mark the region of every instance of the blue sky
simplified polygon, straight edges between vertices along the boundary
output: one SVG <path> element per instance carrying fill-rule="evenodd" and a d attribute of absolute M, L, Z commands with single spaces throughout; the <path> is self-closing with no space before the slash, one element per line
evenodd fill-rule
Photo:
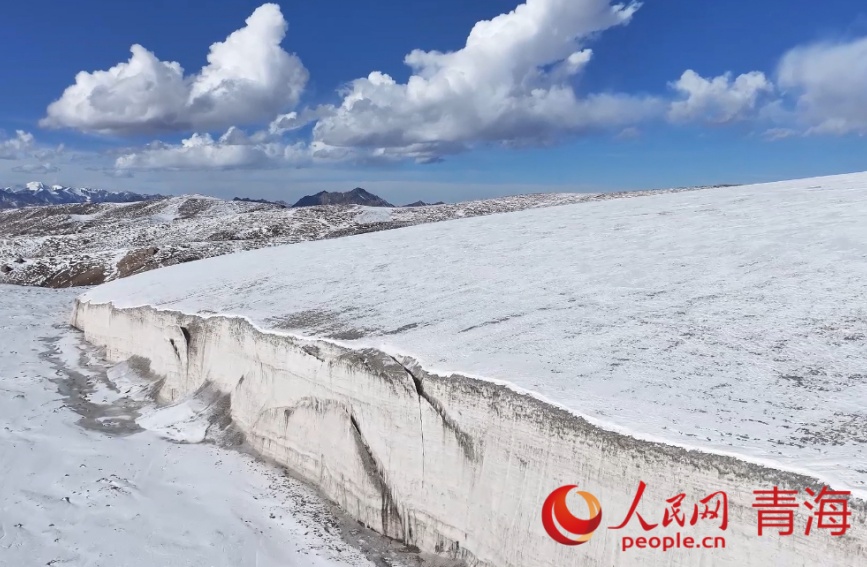
<path fill-rule="evenodd" d="M 853 0 L 765 0 L 759 3 L 649 0 L 640 5 L 616 5 L 603 0 L 502 0 L 396 2 L 294 1 L 270 5 L 244 0 L 202 0 L 133 2 L 32 0 L 5 7 L 0 31 L 13 50 L 0 60 L 0 185 L 36 180 L 167 193 L 197 192 L 292 199 L 309 192 L 366 186 L 394 201 L 461 199 L 529 191 L 634 189 L 683 185 L 764 181 L 867 169 L 867 6 Z M 132 44 L 142 46 L 130 60 Z"/>

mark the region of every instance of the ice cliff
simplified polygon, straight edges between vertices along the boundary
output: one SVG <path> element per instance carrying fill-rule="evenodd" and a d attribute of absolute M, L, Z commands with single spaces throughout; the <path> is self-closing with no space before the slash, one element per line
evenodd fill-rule
<path fill-rule="evenodd" d="M 546 494 L 563 483 L 574 483 L 598 495 L 613 526 L 624 517 L 640 480 L 648 484 L 641 513 L 659 521 L 666 499 L 681 491 L 698 498 L 723 489 L 730 497 L 730 525 L 725 533 L 710 525 L 687 533 L 727 536 L 726 562 L 741 565 L 857 565 L 867 561 L 866 508 L 857 501 L 855 525 L 847 537 L 804 536 L 757 538 L 752 491 L 772 484 L 800 489 L 817 484 L 812 479 L 720 456 L 635 439 L 595 427 L 581 418 L 505 386 L 456 375 L 445 377 L 429 374 L 410 359 L 395 358 L 374 349 L 352 350 L 331 343 L 263 332 L 243 319 L 218 316 L 205 317 L 149 308 L 116 309 L 112 305 L 79 302 L 73 320 L 91 342 L 105 347 L 110 361 L 145 357 L 153 374 L 164 379 L 159 393 L 164 403 L 178 402 L 214 389 L 226 397 L 226 416 L 257 453 L 289 469 L 316 487 L 353 517 L 382 533 L 416 547 L 463 560 L 470 566 L 498 567 L 727 564 L 707 550 L 621 551 L 619 537 L 647 535 L 633 527 L 620 531 L 600 529 L 589 544 L 579 549 L 558 545 L 544 533 L 539 515 Z"/>

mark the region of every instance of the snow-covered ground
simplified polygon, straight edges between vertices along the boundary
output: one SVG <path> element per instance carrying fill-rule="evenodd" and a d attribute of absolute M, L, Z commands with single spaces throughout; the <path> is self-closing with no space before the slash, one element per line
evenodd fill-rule
<path fill-rule="evenodd" d="M 403 229 L 398 231 L 255 251 L 164 270 L 93 289 L 82 300 L 124 307 L 147 305 L 190 313 L 218 313 L 245 316 L 261 328 L 334 339 L 354 348 L 370 346 L 391 354 L 412 355 L 428 372 L 453 373 L 507 382 L 619 431 L 769 462 L 867 494 L 867 173 L 762 185 L 726 188 L 563 206 Z"/>
<path fill-rule="evenodd" d="M 191 441 L 202 421 L 172 414 L 176 409 L 157 410 L 144 395 L 148 384 L 121 366 L 106 373 L 96 353 L 83 347 L 79 335 L 66 324 L 74 292 L 0 285 L 0 565 L 14 567 L 51 565 L 81 567 L 228 566 L 319 567 L 374 566 L 363 554 L 341 540 L 339 522 L 311 489 L 245 454 L 207 444 L 176 443 L 165 439 L 180 431 Z M 377 565 L 399 565 L 396 561 L 377 560 Z"/>

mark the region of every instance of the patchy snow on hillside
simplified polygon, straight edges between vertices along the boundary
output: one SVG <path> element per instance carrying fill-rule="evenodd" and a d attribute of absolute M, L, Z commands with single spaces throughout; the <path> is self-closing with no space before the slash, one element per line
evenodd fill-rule
<path fill-rule="evenodd" d="M 155 409 L 146 395 L 147 385 L 124 364 L 106 374 L 95 353 L 81 345 L 78 334 L 64 324 L 75 293 L 0 285 L 0 479 L 0 566 L 56 565 L 146 567 L 170 565 L 189 567 L 241 566 L 310 567 L 370 566 L 374 564 L 340 538 L 341 528 L 313 490 L 246 455 L 209 444 L 167 442 L 162 436 L 182 441 L 201 440 L 192 435 L 209 424 L 173 408 Z"/>
<path fill-rule="evenodd" d="M 427 371 L 460 374 L 508 383 L 615 430 L 685 446 L 730 454 L 800 472 L 866 493 L 867 475 L 867 173 L 596 202 L 469 219 L 354 237 L 258 250 L 152 272 L 92 289 L 81 300 L 124 307 L 147 305 L 189 313 L 237 315 L 271 331 L 328 339 L 356 348 L 369 345 L 390 354 L 414 356 Z"/>
<path fill-rule="evenodd" d="M 541 194 L 516 196 L 446 205 L 406 208 L 381 208 L 358 206 L 318 206 L 293 209 L 266 203 L 227 201 L 200 195 L 189 195 L 131 204 L 87 204 L 32 208 L 0 212 L 0 283 L 54 287 L 92 285 L 157 268 L 240 251 L 312 240 L 318 240 L 459 218 L 566 204 L 646 195 L 651 192 L 601 194 Z"/>

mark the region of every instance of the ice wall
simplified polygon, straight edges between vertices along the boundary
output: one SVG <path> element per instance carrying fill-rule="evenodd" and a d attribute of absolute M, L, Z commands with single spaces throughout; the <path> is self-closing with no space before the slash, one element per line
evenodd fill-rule
<path fill-rule="evenodd" d="M 757 535 L 753 490 L 780 486 L 800 489 L 817 484 L 810 479 L 737 460 L 644 441 L 599 429 L 578 417 L 500 385 L 459 376 L 441 377 L 427 373 L 411 360 L 372 350 L 353 351 L 324 341 L 304 340 L 259 330 L 244 319 L 184 314 L 145 307 L 118 309 L 109 304 L 76 303 L 73 321 L 91 343 L 105 347 L 108 359 L 119 362 L 134 356 L 149 359 L 151 372 L 164 379 L 160 393 L 163 402 L 176 402 L 214 388 L 228 397 L 231 421 L 254 450 L 306 479 L 358 520 L 386 535 L 425 550 L 464 560 L 471 567 L 538 567 L 638 565 L 665 566 L 724 565 L 851 566 L 867 564 L 867 506 L 855 500 L 853 526 L 845 537 L 831 537 L 821 531 L 803 536 L 804 514 L 800 511 L 798 529 L 793 536 Z M 673 535 L 672 529 L 643 533 L 635 521 L 623 531 L 606 529 L 622 522 L 640 480 L 648 486 L 639 512 L 654 523 L 662 519 L 666 499 L 685 491 L 689 503 L 720 489 L 729 495 L 729 528 L 723 533 L 711 523 L 681 530 L 687 535 L 727 537 L 726 550 L 621 550 L 621 536 Z M 563 484 L 577 484 L 602 501 L 603 524 L 587 545 L 568 547 L 557 544 L 545 534 L 540 518 L 541 505 L 552 490 Z"/>

